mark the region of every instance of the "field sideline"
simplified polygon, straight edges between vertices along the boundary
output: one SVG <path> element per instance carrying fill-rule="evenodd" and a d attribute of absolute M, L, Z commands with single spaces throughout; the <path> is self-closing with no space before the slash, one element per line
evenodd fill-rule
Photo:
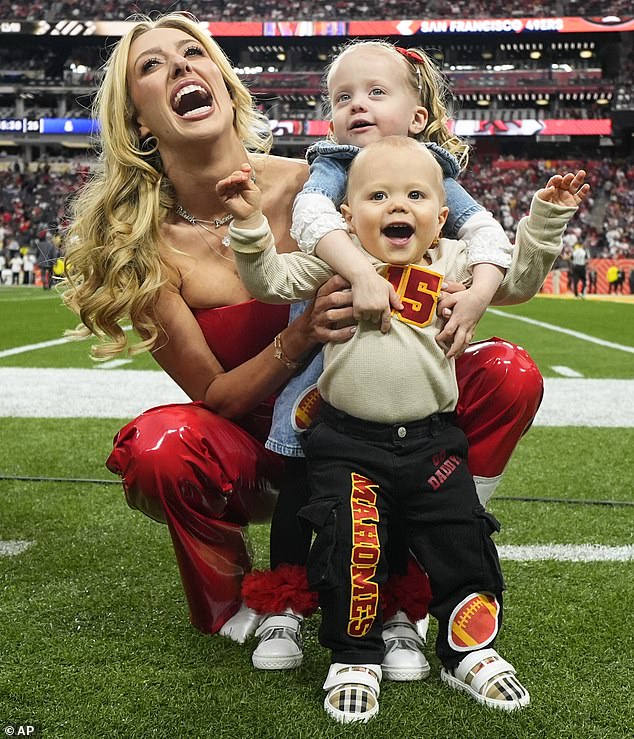
<path fill-rule="evenodd" d="M 365 727 L 339 727 L 323 715 L 321 683 L 327 668 L 327 656 L 317 643 L 318 615 L 307 621 L 303 667 L 287 673 L 256 673 L 249 663 L 253 643 L 241 645 L 196 633 L 189 625 L 167 530 L 126 507 L 119 487 L 102 465 L 115 430 L 144 407 L 183 399 L 180 391 L 146 355 L 108 369 L 87 357 L 88 344 L 61 342 L 62 331 L 75 323 L 53 294 L 26 288 L 0 288 L 0 512 L 0 621 L 0 730 L 30 723 L 42 737 L 179 737 L 316 739 L 345 736 L 461 739 L 465 736 L 497 736 L 506 739 L 624 739 L 632 734 L 631 667 L 634 639 L 629 628 L 633 600 L 634 502 L 631 486 L 634 415 L 634 300 L 582 300 L 539 297 L 524 306 L 490 310 L 481 323 L 479 338 L 497 334 L 523 345 L 535 358 L 546 380 L 545 399 L 533 429 L 523 440 L 490 507 L 503 524 L 498 539 L 507 582 L 506 621 L 498 647 L 515 666 L 533 696 L 530 708 L 505 716 L 481 708 L 441 684 L 432 642 L 427 649 L 433 674 L 423 683 L 382 683 L 381 715 Z M 250 527 L 257 565 L 266 565 L 268 526 Z"/>

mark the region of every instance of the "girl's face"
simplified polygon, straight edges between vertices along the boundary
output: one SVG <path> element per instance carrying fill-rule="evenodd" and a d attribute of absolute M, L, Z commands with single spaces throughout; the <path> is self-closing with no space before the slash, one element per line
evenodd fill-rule
<path fill-rule="evenodd" d="M 338 143 L 356 145 L 361 147 L 390 135 L 414 136 L 424 130 L 428 117 L 427 109 L 419 105 L 415 93 L 408 81 L 406 63 L 386 49 L 374 46 L 359 46 L 348 51 L 335 63 L 328 78 L 328 88 L 332 111 L 330 127 Z"/>
<path fill-rule="evenodd" d="M 166 146 L 184 136 L 190 139 L 195 135 L 198 139 L 232 129 L 234 113 L 233 104 L 220 70 L 201 43 L 182 30 L 170 28 L 157 28 L 142 34 L 132 42 L 128 58 L 127 77 L 131 98 L 137 113 L 137 121 L 141 140 L 150 134 L 158 137 L 163 154 Z"/>

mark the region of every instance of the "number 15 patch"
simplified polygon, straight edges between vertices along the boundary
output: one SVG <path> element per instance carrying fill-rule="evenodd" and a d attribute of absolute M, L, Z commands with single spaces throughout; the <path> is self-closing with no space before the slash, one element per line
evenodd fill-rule
<path fill-rule="evenodd" d="M 427 268 L 414 265 L 399 266 L 395 265 L 389 265 L 385 277 L 391 283 L 404 306 L 401 311 L 392 311 L 400 320 L 421 327 L 429 325 L 434 318 L 444 275 L 432 271 Z"/>

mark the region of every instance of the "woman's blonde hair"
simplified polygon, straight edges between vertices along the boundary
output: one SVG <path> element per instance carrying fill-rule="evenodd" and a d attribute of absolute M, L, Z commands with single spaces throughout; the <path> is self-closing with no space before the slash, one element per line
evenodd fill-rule
<path fill-rule="evenodd" d="M 461 169 L 465 169 L 468 163 L 469 145 L 449 130 L 449 122 L 451 117 L 453 100 L 448 80 L 425 51 L 418 48 L 404 50 L 387 41 L 375 39 L 376 40 L 356 40 L 346 44 L 329 65 L 325 73 L 324 82 L 325 90 L 329 91 L 329 82 L 332 74 L 337 66 L 345 56 L 359 48 L 370 48 L 383 49 L 394 56 L 404 66 L 405 78 L 420 104 L 427 109 L 429 116 L 425 129 L 414 137 L 422 141 L 432 141 L 446 149 L 457 158 Z M 328 114 L 331 114 L 331 101 L 327 95 Z"/>
<path fill-rule="evenodd" d="M 100 122 L 99 162 L 91 178 L 71 204 L 71 217 L 64 244 L 66 271 L 63 296 L 66 304 L 81 317 L 82 324 L 69 335 L 76 337 L 98 336 L 101 342 L 92 348 L 92 356 L 101 359 L 110 358 L 129 348 L 130 355 L 153 348 L 160 333 L 155 311 L 158 292 L 168 278 L 168 268 L 160 255 L 161 225 L 175 202 L 173 189 L 162 169 L 156 139 L 141 140 L 127 80 L 127 64 L 131 45 L 139 36 L 153 29 L 171 28 L 183 31 L 199 42 L 219 69 L 235 105 L 234 128 L 248 151 L 270 151 L 272 138 L 268 121 L 264 115 L 255 110 L 252 97 L 235 72 L 223 51 L 191 16 L 172 12 L 154 19 L 144 16 L 118 43 L 103 68 L 103 79 L 93 104 L 94 116 Z M 144 340 L 130 347 L 119 321 L 130 319 Z"/>

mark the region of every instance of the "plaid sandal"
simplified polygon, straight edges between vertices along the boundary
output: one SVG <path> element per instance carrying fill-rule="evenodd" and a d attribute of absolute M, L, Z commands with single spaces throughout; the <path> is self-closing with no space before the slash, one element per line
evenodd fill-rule
<path fill-rule="evenodd" d="M 512 711 L 528 705 L 530 701 L 530 696 L 528 692 L 515 676 L 515 668 L 505 660 L 493 649 L 483 649 L 469 653 L 452 671 L 444 667 L 441 672 L 441 679 L 453 688 L 466 692 L 478 702 L 486 706 L 501 710 Z"/>
<path fill-rule="evenodd" d="M 340 723 L 366 722 L 377 714 L 379 710 L 378 698 L 380 691 L 379 684 L 382 676 L 380 664 L 355 664 L 335 663 L 330 666 L 326 680 L 322 688 L 328 692 L 324 701 L 324 707 L 328 715 Z"/>

